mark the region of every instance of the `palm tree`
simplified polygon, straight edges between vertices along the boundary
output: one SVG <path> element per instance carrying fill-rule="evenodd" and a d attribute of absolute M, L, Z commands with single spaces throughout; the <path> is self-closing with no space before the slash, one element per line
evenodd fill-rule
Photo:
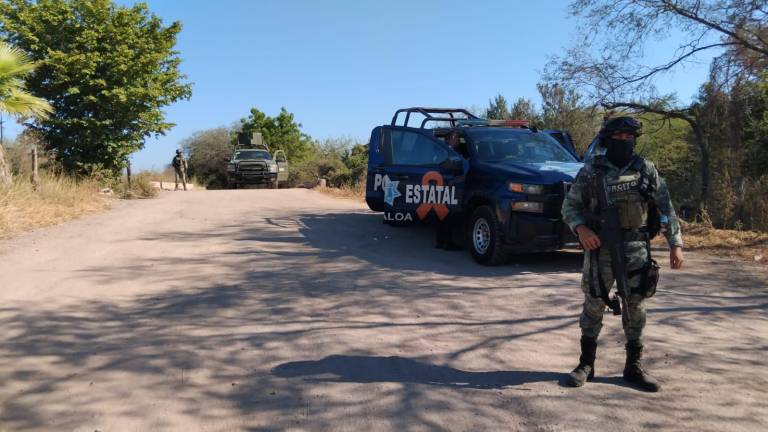
<path fill-rule="evenodd" d="M 25 88 L 23 79 L 35 69 L 38 64 L 34 62 L 22 51 L 3 42 L 0 42 L 0 113 L 5 113 L 18 118 L 24 118 L 33 117 L 44 118 L 53 112 L 51 105 L 46 101 L 29 93 Z M 11 180 L 10 170 L 5 160 L 2 144 L 0 142 L 0 186 L 7 186 Z"/>

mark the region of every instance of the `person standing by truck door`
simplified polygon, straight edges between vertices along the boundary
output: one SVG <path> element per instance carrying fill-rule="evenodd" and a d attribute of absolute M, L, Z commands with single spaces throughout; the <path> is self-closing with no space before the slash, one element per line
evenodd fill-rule
<path fill-rule="evenodd" d="M 175 189 L 173 190 L 178 190 L 179 186 L 179 180 L 181 180 L 183 187 L 184 192 L 187 190 L 186 181 L 187 163 L 182 154 L 180 149 L 177 149 L 174 157 L 172 161 L 172 165 L 174 169 L 175 175 Z"/>
<path fill-rule="evenodd" d="M 456 230 L 459 229 L 459 235 L 461 235 L 460 229 L 461 225 L 455 219 L 450 217 L 437 221 L 435 229 L 435 248 L 444 249 L 450 251 L 461 249 L 461 245 L 454 240 Z M 461 148 L 462 144 L 459 132 L 451 129 L 445 137 L 445 143 L 453 150 L 459 154 L 462 154 Z"/>

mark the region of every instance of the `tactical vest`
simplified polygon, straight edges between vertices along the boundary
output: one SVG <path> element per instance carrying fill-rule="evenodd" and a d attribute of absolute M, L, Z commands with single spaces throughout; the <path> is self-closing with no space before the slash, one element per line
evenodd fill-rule
<path fill-rule="evenodd" d="M 637 229 L 646 226 L 647 214 L 648 208 L 646 200 L 641 193 L 640 188 L 641 176 L 640 172 L 629 170 L 619 177 L 607 179 L 608 192 L 609 198 L 619 211 L 619 217 L 622 228 L 629 229 Z"/>
<path fill-rule="evenodd" d="M 634 159 L 629 167 L 618 177 L 606 176 L 609 200 L 618 208 L 620 223 L 623 229 L 633 229 L 648 228 L 652 236 L 659 232 L 656 226 L 658 222 L 656 216 L 658 212 L 652 199 L 652 189 L 649 176 L 646 172 L 644 160 L 639 156 Z M 592 199 L 593 209 L 597 205 L 596 200 Z M 595 166 L 594 169 L 604 169 L 599 166 Z"/>

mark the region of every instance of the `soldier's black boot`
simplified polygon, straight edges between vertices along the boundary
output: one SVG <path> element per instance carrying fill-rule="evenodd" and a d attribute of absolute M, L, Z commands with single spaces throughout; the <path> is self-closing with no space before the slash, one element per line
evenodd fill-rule
<path fill-rule="evenodd" d="M 597 344 L 596 340 L 582 335 L 580 343 L 581 343 L 581 355 L 579 361 L 579 365 L 570 373 L 566 382 L 569 386 L 576 387 L 583 386 L 586 381 L 591 381 L 594 377 L 594 366 Z"/>
<path fill-rule="evenodd" d="M 626 344 L 626 361 L 623 376 L 626 381 L 635 385 L 644 391 L 653 392 L 658 392 L 661 388 L 660 383 L 648 375 L 641 367 L 641 362 L 643 347 L 642 343 L 638 340 L 630 341 Z"/>

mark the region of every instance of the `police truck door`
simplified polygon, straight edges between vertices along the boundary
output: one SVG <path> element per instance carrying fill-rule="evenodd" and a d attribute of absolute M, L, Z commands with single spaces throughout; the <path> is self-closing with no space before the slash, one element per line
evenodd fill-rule
<path fill-rule="evenodd" d="M 431 130 L 389 126 L 384 129 L 385 158 L 381 176 L 374 180 L 383 191 L 385 220 L 395 222 L 411 222 L 443 220 L 452 212 L 459 211 L 463 185 L 463 166 L 461 157 L 444 143 L 433 136 Z"/>

